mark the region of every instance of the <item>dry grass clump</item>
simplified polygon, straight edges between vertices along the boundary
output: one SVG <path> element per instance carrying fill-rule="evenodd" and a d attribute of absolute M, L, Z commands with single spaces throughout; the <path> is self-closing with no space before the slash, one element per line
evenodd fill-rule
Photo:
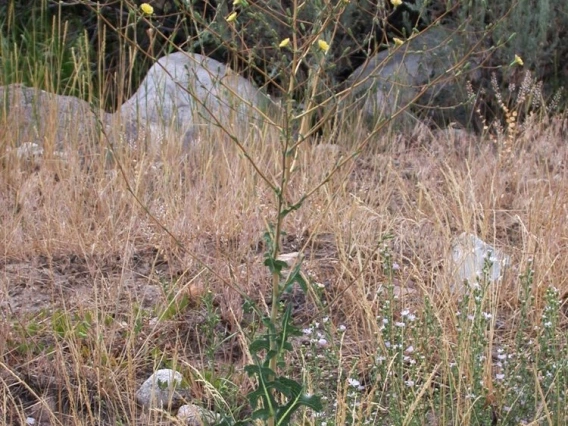
<path fill-rule="evenodd" d="M 32 161 L 17 157 L 7 137 L 0 141 L 1 300 L 0 341 L 0 409 L 7 424 L 23 424 L 29 415 L 50 424 L 171 424 L 166 411 L 144 412 L 135 404 L 134 391 L 154 368 L 173 365 L 189 380 L 197 402 L 242 415 L 246 391 L 252 385 L 241 369 L 249 360 L 247 343 L 260 321 L 245 308 L 250 300 L 269 311 L 271 282 L 262 260 L 266 247 L 262 236 L 276 212 L 274 196 L 236 146 L 223 133 L 212 131 L 184 152 L 174 137 L 149 150 L 107 145 L 104 137 L 81 156 L 71 150 L 55 156 L 55 144 L 49 142 L 42 157 Z M 291 215 L 285 227 L 284 252 L 303 252 L 305 274 L 314 285 L 308 296 L 292 295 L 296 317 L 309 332 L 294 354 L 299 360 L 289 374 L 303 374 L 315 391 L 336 399 L 336 409 L 326 411 L 326 424 L 394 419 L 395 407 L 412 414 L 433 424 L 472 424 L 468 384 L 483 380 L 485 393 L 476 396 L 502 420 L 508 417 L 489 351 L 512 346 L 521 320 L 537 327 L 547 303 L 547 290 L 551 285 L 566 295 L 568 228 L 564 225 L 568 212 L 566 118 L 554 117 L 527 125 L 504 154 L 489 141 L 451 130 L 434 133 L 423 127 L 401 134 L 395 144 L 380 135 Z M 475 234 L 512 256 L 512 266 L 502 285 L 487 292 L 480 302 L 492 320 L 486 329 L 478 324 L 470 332 L 490 345 L 481 349 L 460 343 L 462 325 L 455 312 L 476 304 L 442 290 L 452 278 L 445 260 L 453 237 L 463 232 Z M 348 157 L 358 131 L 343 128 L 335 146 L 314 143 L 300 152 L 287 195 L 296 200 L 322 180 L 339 159 Z M 268 178 L 280 174 L 278 136 L 254 130 L 245 148 Z M 486 356 L 479 372 L 463 360 L 479 349 Z M 534 272 L 525 295 L 518 276 L 529 268 Z M 297 424 L 323 424 L 322 419 L 306 413 Z M 391 359 L 393 338 L 405 342 L 401 352 Z M 561 306 L 558 330 L 566 330 L 566 306 Z M 405 358 L 419 352 L 423 355 L 416 368 Z M 396 391 L 395 377 L 413 393 Z M 391 323 L 406 323 L 407 335 L 392 327 Z M 461 375 L 452 373 L 455 362 L 462 368 Z M 528 297 L 532 300 L 529 311 L 522 311 Z M 409 316 L 430 321 L 419 324 Z"/>

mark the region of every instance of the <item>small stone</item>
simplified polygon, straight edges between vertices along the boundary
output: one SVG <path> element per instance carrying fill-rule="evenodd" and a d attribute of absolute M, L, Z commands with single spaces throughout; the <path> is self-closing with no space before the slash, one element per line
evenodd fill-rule
<path fill-rule="evenodd" d="M 30 142 L 26 142 L 17 148 L 16 153 L 18 158 L 23 161 L 36 160 L 43 155 L 44 151 L 38 144 Z"/>
<path fill-rule="evenodd" d="M 177 414 L 177 418 L 189 426 L 214 425 L 220 421 L 220 415 L 211 411 L 193 404 L 188 404 L 180 407 Z"/>
<path fill-rule="evenodd" d="M 190 392 L 182 386 L 183 377 L 179 372 L 169 369 L 161 369 L 152 374 L 140 387 L 136 394 L 137 402 L 142 406 L 149 408 L 154 408 L 171 407 L 184 396 Z"/>
<path fill-rule="evenodd" d="M 488 268 L 485 273 L 486 277 L 489 282 L 498 282 L 502 280 L 504 271 L 510 263 L 510 257 L 485 242 L 472 234 L 463 233 L 453 241 L 449 262 L 451 266 L 452 282 L 450 289 L 452 293 L 465 293 L 464 281 L 471 286 L 475 286 L 484 279 L 484 268 Z"/>

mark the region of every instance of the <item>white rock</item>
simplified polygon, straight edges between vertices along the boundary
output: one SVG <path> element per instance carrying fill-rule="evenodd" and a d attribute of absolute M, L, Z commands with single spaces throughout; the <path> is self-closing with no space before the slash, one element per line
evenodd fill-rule
<path fill-rule="evenodd" d="M 220 416 L 218 414 L 206 409 L 193 404 L 188 404 L 180 407 L 177 414 L 177 418 L 187 425 L 190 426 L 215 425 L 220 419 Z"/>
<path fill-rule="evenodd" d="M 158 408 L 170 406 L 173 399 L 177 399 L 179 394 L 179 390 L 182 389 L 183 376 L 178 372 L 170 369 L 160 369 L 153 374 L 141 385 L 136 394 L 137 402 L 142 406 L 150 408 L 158 407 Z"/>
<path fill-rule="evenodd" d="M 30 142 L 25 142 L 20 146 L 16 149 L 16 153 L 17 157 L 21 160 L 28 161 L 36 160 L 43 156 L 44 150 L 38 144 Z"/>
<path fill-rule="evenodd" d="M 501 282 L 506 267 L 510 265 L 510 257 L 480 239 L 472 234 L 463 233 L 454 239 L 451 250 L 449 262 L 451 269 L 452 283 L 450 287 L 451 291 L 457 293 L 463 293 L 465 290 L 464 282 L 468 282 L 470 286 L 475 286 L 484 279 L 484 268 L 487 268 L 487 280 L 490 282 Z"/>
<path fill-rule="evenodd" d="M 183 52 L 177 52 L 161 58 L 151 68 L 136 93 L 122 105 L 119 112 L 126 127 L 131 129 L 129 139 L 132 139 L 132 128 L 150 130 L 154 139 L 162 139 L 162 134 L 173 128 L 180 134 L 185 144 L 195 137 L 196 131 L 220 125 L 236 130 L 246 128 L 246 123 L 258 116 L 255 108 L 262 109 L 270 104 L 269 98 L 265 96 L 247 80 L 239 76 L 223 64 L 205 56 Z"/>

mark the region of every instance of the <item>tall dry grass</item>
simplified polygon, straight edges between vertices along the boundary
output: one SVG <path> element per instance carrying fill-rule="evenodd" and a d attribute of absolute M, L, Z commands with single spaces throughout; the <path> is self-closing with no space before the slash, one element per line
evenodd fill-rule
<path fill-rule="evenodd" d="M 274 213 L 273 199 L 238 149 L 219 131 L 182 153 L 176 140 L 169 140 L 153 152 L 120 147 L 111 160 L 104 144 L 97 144 L 83 159 L 71 151 L 61 158 L 48 151 L 36 163 L 18 159 L 5 140 L 0 181 L 2 237 L 0 241 L 2 255 L 2 410 L 6 424 L 23 423 L 25 417 L 42 413 L 54 424 L 161 424 L 166 413 L 143 414 L 134 402 L 134 389 L 155 366 L 173 364 L 195 377 L 186 365 L 209 372 L 209 379 L 226 374 L 232 384 L 233 403 L 243 403 L 243 390 L 249 387 L 238 366 L 246 362 L 247 315 L 243 309 L 242 292 L 263 304 L 269 301 L 270 279 L 261 263 L 266 217 Z M 401 133 L 396 141 L 374 141 L 311 198 L 286 225 L 285 251 L 304 251 L 308 277 L 323 287 L 321 299 L 296 302 L 304 321 L 318 321 L 327 316 L 334 325 L 344 324 L 348 330 L 339 369 L 356 368 L 351 374 L 364 374 L 364 360 L 374 358 L 382 346 L 376 319 L 385 296 L 379 292 L 390 280 L 381 255 L 387 249 L 397 266 L 393 282 L 398 302 L 417 313 L 424 310 L 424 300 L 430 300 L 444 336 L 429 336 L 437 360 L 450 360 L 455 349 L 457 297 L 441 290 L 452 280 L 446 260 L 452 237 L 464 231 L 476 234 L 512 256 L 512 267 L 493 297 L 495 342 L 510 340 L 520 315 L 519 276 L 530 260 L 535 277 L 529 290 L 535 302 L 527 320 L 538 323 L 547 286 L 555 286 L 563 295 L 567 290 L 565 249 L 568 231 L 564 225 L 567 212 L 565 118 L 555 117 L 529 124 L 518 137 L 512 155 L 501 159 L 490 142 L 462 132 L 416 129 Z M 339 156 L 348 155 L 354 131 L 344 128 L 337 145 L 313 144 L 299 154 L 298 171 L 291 177 L 290 196 L 297 197 L 324 177 Z M 266 132 L 246 146 L 267 175 L 276 174 L 278 149 L 276 137 Z M 209 337 L 198 327 L 209 313 L 200 299 L 209 293 L 220 320 Z M 218 333 L 228 339 L 219 345 L 212 360 L 204 359 L 205 348 Z M 164 321 L 151 321 L 185 297 L 189 298 Z M 214 403 L 197 379 L 193 384 L 199 400 Z"/>

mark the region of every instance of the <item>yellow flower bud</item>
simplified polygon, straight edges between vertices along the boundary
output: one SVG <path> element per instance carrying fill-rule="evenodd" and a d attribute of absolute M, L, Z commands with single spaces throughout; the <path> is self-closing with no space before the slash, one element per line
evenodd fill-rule
<path fill-rule="evenodd" d="M 330 46 L 325 40 L 321 39 L 318 40 L 318 45 L 319 49 L 325 53 L 327 53 L 330 47 Z"/>
<path fill-rule="evenodd" d="M 524 61 L 522 59 L 519 55 L 515 54 L 514 59 L 510 66 L 519 65 L 519 66 L 523 66 L 524 65 Z"/>
<path fill-rule="evenodd" d="M 395 44 L 395 46 L 400 46 L 404 44 L 404 41 L 402 39 L 395 37 L 393 37 L 393 41 Z"/>
<path fill-rule="evenodd" d="M 234 5 L 232 6 L 237 6 L 241 4 L 242 4 L 242 0 L 234 0 L 232 4 Z"/>
<path fill-rule="evenodd" d="M 401 0 L 391 0 L 391 3 L 395 8 L 401 5 L 402 5 L 403 1 Z"/>
<path fill-rule="evenodd" d="M 237 12 L 232 12 L 226 19 L 226 21 L 230 23 L 236 21 L 237 17 Z"/>
<path fill-rule="evenodd" d="M 154 13 L 154 9 L 153 8 L 150 4 L 146 3 L 142 3 L 140 6 L 140 9 L 143 14 L 147 16 L 149 16 L 153 14 Z"/>
<path fill-rule="evenodd" d="M 282 48 L 287 47 L 290 43 L 290 38 L 286 38 L 284 39 L 280 42 L 279 47 Z"/>

